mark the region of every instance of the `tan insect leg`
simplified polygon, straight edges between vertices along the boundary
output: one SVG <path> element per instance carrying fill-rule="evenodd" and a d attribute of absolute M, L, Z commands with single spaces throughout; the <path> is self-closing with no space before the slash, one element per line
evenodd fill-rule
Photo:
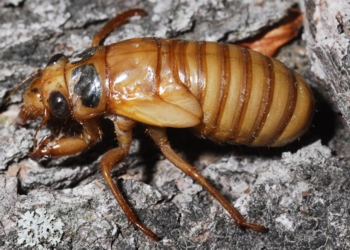
<path fill-rule="evenodd" d="M 82 151 L 88 147 L 89 143 L 83 139 L 79 138 L 62 138 L 58 140 L 54 140 L 53 141 L 51 137 L 46 137 L 46 138 L 42 140 L 39 144 L 37 149 L 30 155 L 30 158 L 35 159 L 33 160 L 38 159 L 43 156 L 56 157 L 67 156 L 76 154 Z"/>
<path fill-rule="evenodd" d="M 154 240 L 158 240 L 158 236 L 153 232 L 145 226 L 139 222 L 136 216 L 129 205 L 116 185 L 113 180 L 110 172 L 114 165 L 118 162 L 122 160 L 128 153 L 132 139 L 132 128 L 135 122 L 124 118 L 118 117 L 112 122 L 114 122 L 117 138 L 119 143 L 119 147 L 108 151 L 103 157 L 100 163 L 100 168 L 103 176 L 107 184 L 118 203 L 131 223 L 149 237 Z"/>
<path fill-rule="evenodd" d="M 140 9 L 132 9 L 127 11 L 126 11 L 118 15 L 105 24 L 94 37 L 92 43 L 92 47 L 96 46 L 101 45 L 101 43 L 106 37 L 109 34 L 114 30 L 119 27 L 128 22 L 129 18 L 136 15 L 142 16 L 146 16 L 146 12 Z"/>
<path fill-rule="evenodd" d="M 149 127 L 148 131 L 150 135 L 167 159 L 186 174 L 188 175 L 198 182 L 208 191 L 213 195 L 216 199 L 230 214 L 235 221 L 238 226 L 244 228 L 249 228 L 256 231 L 262 232 L 266 232 L 267 230 L 266 228 L 258 224 L 248 223 L 244 217 L 211 185 L 208 182 L 198 171 L 195 167 L 187 163 L 173 151 L 168 141 L 166 133 L 165 128 L 153 127 Z"/>
<path fill-rule="evenodd" d="M 83 130 L 82 134 L 74 137 L 66 136 L 55 140 L 55 136 L 47 136 L 40 142 L 38 146 L 30 156 L 33 159 L 37 159 L 43 156 L 55 157 L 59 157 L 73 155 L 78 153 L 82 151 L 92 144 L 102 136 L 102 133 L 99 126 L 98 120 L 90 119 L 82 122 Z"/>

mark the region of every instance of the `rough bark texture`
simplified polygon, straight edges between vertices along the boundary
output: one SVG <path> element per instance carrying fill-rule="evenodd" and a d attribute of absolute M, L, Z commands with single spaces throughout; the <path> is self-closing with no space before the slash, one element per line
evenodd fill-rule
<path fill-rule="evenodd" d="M 307 49 L 312 65 L 312 70 L 321 81 L 319 81 L 321 85 L 332 97 L 332 101 L 336 103 L 344 118 L 348 125 L 350 125 L 350 94 L 349 90 L 350 76 L 350 66 L 349 62 L 350 44 L 350 16 L 348 16 L 350 6 L 349 2 L 344 1 L 312 0 L 302 0 L 301 6 L 305 13 L 304 24 L 305 27 L 304 38 L 307 42 Z"/>
<path fill-rule="evenodd" d="M 21 97 L 21 90 L 12 96 L 10 102 L 4 103 L 4 96 L 18 83 L 38 68 L 44 67 L 49 58 L 56 53 L 70 54 L 89 47 L 93 36 L 105 21 L 119 12 L 136 7 L 145 9 L 149 15 L 141 19 L 137 18 L 113 33 L 104 43 L 108 44 L 128 38 L 144 36 L 172 37 L 229 42 L 253 36 L 282 18 L 295 1 L 231 1 L 209 0 L 186 1 L 160 0 L 101 1 L 63 0 L 51 1 L 39 0 L 25 1 L 5 0 L 0 7 L 0 97 L 3 101 L 0 118 L 0 249 L 291 249 L 344 249 L 350 247 L 349 226 L 350 179 L 348 133 L 346 122 L 332 110 L 337 109 L 331 100 L 336 100 L 345 118 L 348 104 L 338 102 L 346 100 L 348 35 L 346 14 L 350 6 L 338 7 L 344 22 L 341 30 L 336 22 L 337 11 L 327 2 L 304 1 L 306 42 L 311 58 L 311 64 L 306 56 L 305 41 L 295 40 L 280 51 L 278 58 L 305 76 L 311 84 L 317 99 L 317 112 L 310 132 L 298 142 L 280 149 L 252 149 L 214 144 L 196 138 L 187 131 L 169 130 L 170 139 L 176 150 L 189 162 L 196 166 L 244 216 L 269 228 L 268 234 L 239 230 L 226 212 L 203 188 L 162 158 L 152 142 L 141 131 L 134 141 L 129 155 L 114 176 L 123 177 L 118 183 L 140 220 L 163 238 L 158 242 L 151 241 L 130 224 L 107 188 L 98 169 L 99 158 L 109 149 L 116 146 L 110 124 L 106 124 L 106 139 L 78 156 L 35 162 L 28 159 L 37 122 L 18 129 L 13 124 L 18 113 Z M 333 47 L 332 43 L 324 44 L 326 35 L 319 35 L 323 26 L 333 36 L 332 42 L 344 48 Z M 327 84 L 323 85 L 310 70 L 310 65 Z M 331 98 L 325 88 L 330 85 L 336 90 Z M 42 130 L 38 137 L 48 134 L 49 130 Z M 327 12 L 330 16 L 330 21 L 325 20 Z"/>

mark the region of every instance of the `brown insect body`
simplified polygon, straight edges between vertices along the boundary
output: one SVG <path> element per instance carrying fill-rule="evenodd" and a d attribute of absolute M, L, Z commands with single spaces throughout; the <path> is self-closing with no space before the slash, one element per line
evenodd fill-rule
<path fill-rule="evenodd" d="M 155 126 L 180 128 L 193 127 L 203 136 L 218 141 L 245 144 L 252 146 L 282 146 L 299 137 L 308 127 L 313 109 L 313 99 L 310 89 L 302 77 L 279 62 L 262 54 L 233 45 L 204 42 L 191 42 L 179 40 L 151 38 L 137 38 L 105 46 L 96 47 L 84 52 L 78 62 L 74 57 L 71 62 L 61 58 L 65 63 L 49 65 L 44 71 L 42 78 L 42 100 L 48 100 L 51 93 L 56 90 L 62 93 L 69 102 L 74 119 L 81 121 L 103 114 L 107 115 L 112 114 L 124 116 L 136 121 Z M 92 103 L 83 104 L 81 99 L 74 89 L 80 77 L 90 77 L 81 74 L 77 69 L 85 68 L 86 65 L 93 66 L 98 80 L 98 86 L 101 90 L 97 107 L 90 107 Z M 57 74 L 54 82 L 52 72 L 54 67 Z M 51 109 L 47 102 L 45 109 Z M 46 83 L 46 78 L 51 83 Z"/>
<path fill-rule="evenodd" d="M 302 77 L 279 62 L 262 54 L 232 45 L 209 42 L 193 42 L 170 39 L 148 38 L 136 38 L 105 46 L 93 47 L 69 59 L 62 55 L 54 56 L 38 78 L 34 79 L 25 94 L 21 116 L 44 116 L 43 126 L 52 115 L 62 120 L 72 118 L 83 124 L 83 134 L 74 138 L 66 137 L 57 139 L 45 138 L 34 151 L 33 157 L 70 155 L 82 151 L 101 137 L 101 131 L 98 124 L 97 118 L 102 115 L 112 120 L 115 126 L 119 147 L 106 153 L 101 162 L 102 173 L 117 200 L 132 223 L 154 240 L 157 236 L 139 222 L 115 185 L 110 175 L 110 170 L 115 163 L 127 155 L 132 137 L 132 128 L 136 121 L 145 124 L 150 135 L 166 157 L 184 172 L 199 182 L 220 202 L 236 221 L 238 225 L 260 231 L 265 231 L 264 227 L 249 223 L 204 179 L 196 169 L 182 160 L 171 148 L 167 140 L 165 132 L 165 127 L 186 128 L 193 128 L 202 136 L 217 141 L 255 146 L 282 146 L 298 137 L 308 128 L 313 114 L 314 102 L 310 88 Z M 106 34 L 94 39 L 99 43 Z M 128 17 L 135 13 L 134 9 L 128 14 L 122 14 Z"/>

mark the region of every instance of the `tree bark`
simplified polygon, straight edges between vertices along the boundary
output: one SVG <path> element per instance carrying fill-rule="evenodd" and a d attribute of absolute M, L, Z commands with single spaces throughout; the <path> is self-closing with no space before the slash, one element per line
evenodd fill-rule
<path fill-rule="evenodd" d="M 329 104 L 335 99 L 346 120 L 347 104 L 339 104 L 340 100 L 346 99 L 346 85 L 347 21 L 343 14 L 343 33 L 333 30 L 338 25 L 335 20 L 331 21 L 335 44 L 346 44 L 343 50 L 331 52 L 332 44 L 318 46 L 321 35 L 312 35 L 319 27 L 319 23 L 326 24 L 326 20 L 315 18 L 322 8 L 311 1 L 304 1 L 306 45 L 311 56 L 310 62 L 305 54 L 305 41 L 297 39 L 281 49 L 277 57 L 290 67 L 297 70 L 309 80 L 314 90 L 318 88 L 319 81 L 310 70 L 310 64 L 315 73 L 336 90 L 333 99 L 324 91 L 315 91 L 320 104 L 319 112 L 327 110 L 332 114 L 332 136 L 317 129 L 326 121 L 330 122 L 331 118 L 316 114 L 314 125 L 303 139 L 289 146 L 278 149 L 251 149 L 243 147 L 219 145 L 196 138 L 187 131 L 169 130 L 169 137 L 174 148 L 190 163 L 196 166 L 203 174 L 244 216 L 269 228 L 268 234 L 240 230 L 220 205 L 197 184 L 160 156 L 152 141 L 143 133 L 142 126 L 136 129 L 136 134 L 129 156 L 114 172 L 115 180 L 119 176 L 118 184 L 140 220 L 162 238 L 159 242 L 151 241 L 129 223 L 104 182 L 98 168 L 100 157 L 110 148 L 116 146 L 113 136 L 113 130 L 106 131 L 107 139 L 76 156 L 37 162 L 28 159 L 27 155 L 33 145 L 33 135 L 39 123 L 34 122 L 25 127 L 18 128 L 13 125 L 20 107 L 22 91 L 15 93 L 7 103 L 4 99 L 7 93 L 36 69 L 44 67 L 51 56 L 57 53 L 70 54 L 90 47 L 92 37 L 106 21 L 122 11 L 137 7 L 146 10 L 148 15 L 142 18 L 134 18 L 127 24 L 113 33 L 104 43 L 108 44 L 133 37 L 151 36 L 231 42 L 253 36 L 283 18 L 295 1 L 231 1 L 211 0 L 179 1 L 161 0 L 51 1 L 38 0 L 26 1 L 6 0 L 0 7 L 0 74 L 2 109 L 0 118 L 0 249 L 84 249 L 180 249 L 184 248 L 207 249 L 285 249 L 345 248 L 349 247 L 349 217 L 347 209 L 350 195 L 347 139 L 349 134 L 341 119 L 334 114 L 335 105 Z M 51 132 L 43 128 L 39 134 L 39 138 Z M 345 5 L 339 13 L 346 13 L 349 7 Z M 321 59 L 330 57 L 332 61 L 325 62 Z M 321 68 L 325 74 L 317 73 Z M 110 124 L 106 124 L 106 129 L 110 130 Z M 325 7 L 322 11 L 332 11 Z"/>

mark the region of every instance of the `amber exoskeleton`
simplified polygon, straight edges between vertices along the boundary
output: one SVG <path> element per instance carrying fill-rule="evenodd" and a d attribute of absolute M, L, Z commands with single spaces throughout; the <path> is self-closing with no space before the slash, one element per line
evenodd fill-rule
<path fill-rule="evenodd" d="M 157 235 L 140 223 L 114 183 L 110 174 L 111 168 L 128 154 L 132 137 L 132 127 L 138 122 L 144 124 L 148 132 L 163 153 L 172 163 L 201 184 L 214 196 L 231 215 L 239 226 L 259 231 L 266 231 L 264 227 L 257 224 L 248 223 L 218 191 L 212 187 L 196 169 L 182 160 L 171 148 L 165 132 L 167 127 L 180 128 L 191 128 L 201 136 L 215 141 L 256 146 L 282 146 L 301 136 L 310 124 L 314 109 L 314 100 L 309 87 L 302 77 L 278 61 L 256 52 L 232 45 L 209 42 L 195 42 L 171 39 L 149 38 L 136 38 L 104 46 L 95 46 L 69 58 L 61 54 L 54 56 L 43 70 L 32 76 L 32 81 L 24 96 L 24 103 L 20 116 L 24 120 L 30 118 L 43 117 L 43 123 L 41 127 L 54 117 L 63 122 L 68 119 L 73 119 L 79 122 L 83 128 L 82 134 L 75 136 L 47 136 L 35 147 L 32 157 L 37 158 L 43 156 L 56 157 L 75 154 L 85 149 L 102 137 L 102 132 L 98 121 L 101 116 L 111 119 L 114 124 L 119 146 L 107 152 L 102 159 L 100 165 L 103 175 L 113 194 L 132 223 L 152 239 L 157 239 Z M 123 23 L 134 14 L 145 14 L 142 10 L 135 9 L 124 13 L 109 22 L 95 37 L 93 45 L 98 45 L 111 30 Z"/>

